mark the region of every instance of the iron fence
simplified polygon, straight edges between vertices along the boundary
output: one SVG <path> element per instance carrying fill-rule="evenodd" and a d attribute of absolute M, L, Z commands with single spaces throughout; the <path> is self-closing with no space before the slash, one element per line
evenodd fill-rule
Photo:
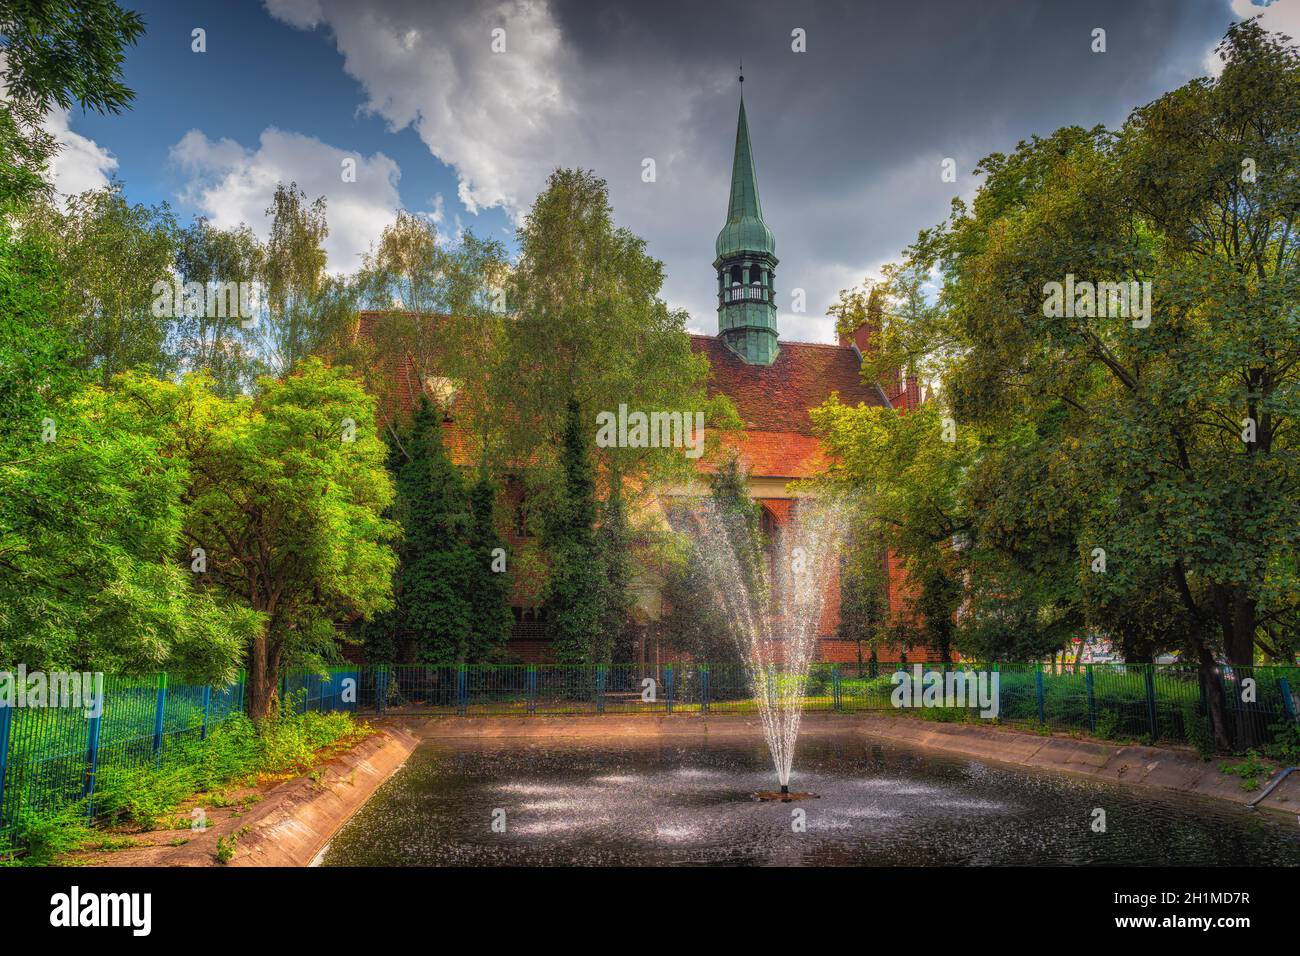
<path fill-rule="evenodd" d="M 741 663 L 677 665 L 497 665 L 350 667 L 286 674 L 279 687 L 282 707 L 296 711 L 348 711 L 362 715 L 506 716 L 674 714 L 687 715 L 755 714 L 757 710 L 746 667 Z M 244 678 L 228 686 L 170 684 L 166 677 L 105 679 L 99 714 L 72 707 L 0 707 L 0 834 L 12 828 L 22 812 L 46 810 L 83 799 L 92 814 L 97 776 L 109 768 L 136 768 L 158 763 L 178 741 L 206 737 L 210 729 L 244 709 Z M 1191 744 L 1208 747 L 1210 736 L 1206 689 L 1195 666 L 1180 665 L 1003 663 L 983 665 L 966 662 L 954 665 L 924 664 L 922 670 L 947 675 L 998 675 L 998 721 L 1085 732 L 1109 739 Z M 1287 722 L 1296 722 L 1300 666 L 1221 667 L 1216 676 L 1227 704 L 1228 733 L 1237 751 L 1268 743 Z M 837 713 L 896 712 L 895 690 L 916 665 L 877 662 L 859 665 L 820 663 L 811 666 L 804 692 L 804 711 Z M 978 707 L 919 707 L 918 716 L 941 720 L 968 719 Z M 772 673 L 770 680 L 785 681 L 788 675 Z"/>

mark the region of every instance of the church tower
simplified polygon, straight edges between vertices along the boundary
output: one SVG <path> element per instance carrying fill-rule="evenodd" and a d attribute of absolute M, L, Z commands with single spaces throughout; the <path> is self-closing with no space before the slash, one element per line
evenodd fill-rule
<path fill-rule="evenodd" d="M 778 351 L 777 316 L 775 302 L 774 271 L 777 264 L 774 235 L 763 220 L 742 92 L 736 137 L 727 220 L 716 240 L 714 265 L 718 278 L 719 336 L 732 351 L 749 364 L 767 366 L 775 361 Z"/>

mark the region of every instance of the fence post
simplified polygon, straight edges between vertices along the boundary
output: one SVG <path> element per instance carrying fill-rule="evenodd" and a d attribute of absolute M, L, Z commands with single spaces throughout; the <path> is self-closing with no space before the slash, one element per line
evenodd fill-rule
<path fill-rule="evenodd" d="M 376 712 L 382 715 L 385 712 L 388 693 L 388 669 L 385 664 L 378 669 L 376 676 Z"/>
<path fill-rule="evenodd" d="M 596 672 L 596 710 L 599 715 L 605 713 L 605 688 L 606 672 L 604 666 L 598 666 Z"/>
<path fill-rule="evenodd" d="M 1036 662 L 1035 666 L 1037 709 L 1038 720 L 1040 724 L 1045 724 L 1045 704 L 1044 685 L 1042 669 L 1042 662 Z"/>
<path fill-rule="evenodd" d="M 162 748 L 165 708 L 167 691 L 167 675 L 164 673 L 159 675 L 157 682 L 155 717 L 154 721 L 153 754 L 158 756 Z"/>
<path fill-rule="evenodd" d="M 458 664 L 456 689 L 457 699 L 457 711 L 460 716 L 466 716 L 468 705 L 467 682 L 467 676 L 466 665 Z"/>
<path fill-rule="evenodd" d="M 833 710 L 838 713 L 842 711 L 841 686 L 841 673 L 838 665 L 832 665 Z"/>
<path fill-rule="evenodd" d="M 707 665 L 700 665 L 699 670 L 701 711 L 701 715 L 707 715 L 709 704 L 709 670 Z"/>
<path fill-rule="evenodd" d="M 1281 676 L 1277 680 L 1284 712 L 1287 718 L 1293 721 L 1300 719 L 1297 715 L 1295 704 L 1288 678 Z M 2 763 L 0 763 L 0 789 L 3 784 L 3 776 Z M 0 748 L 3 748 L 3 735 L 0 733 Z M 0 761 L 4 760 L 0 749 Z"/>
<path fill-rule="evenodd" d="M 536 664 L 529 664 L 527 674 L 527 714 L 536 714 L 537 694 L 538 686 Z"/>
<path fill-rule="evenodd" d="M 5 780 L 7 768 L 11 722 L 13 707 L 8 703 L 0 704 L 0 828 L 4 824 L 4 800 Z"/>
<path fill-rule="evenodd" d="M 1085 681 L 1087 700 L 1089 729 L 1091 733 L 1096 733 L 1097 712 L 1093 668 L 1093 664 L 1086 664 L 1085 669 Z"/>
<path fill-rule="evenodd" d="M 665 665 L 666 705 L 666 712 L 670 714 L 673 712 L 673 702 L 674 674 L 672 664 Z"/>
<path fill-rule="evenodd" d="M 207 733 L 210 714 L 211 692 L 211 684 L 204 685 L 203 696 L 203 716 L 200 736 L 200 740 L 206 740 Z"/>
<path fill-rule="evenodd" d="M 85 779 L 83 785 L 82 798 L 92 798 L 95 788 L 100 740 L 101 719 L 103 707 L 100 706 L 101 715 L 88 718 L 88 734 Z M 88 801 L 87 810 L 87 815 L 91 817 L 93 809 Z"/>
<path fill-rule="evenodd" d="M 1158 737 L 1158 728 L 1154 682 L 1154 664 L 1148 664 L 1144 669 L 1146 698 L 1150 736 L 1153 743 Z"/>

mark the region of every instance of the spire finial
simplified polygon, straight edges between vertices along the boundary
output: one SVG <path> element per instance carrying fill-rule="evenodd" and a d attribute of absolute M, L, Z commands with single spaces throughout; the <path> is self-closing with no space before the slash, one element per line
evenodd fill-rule
<path fill-rule="evenodd" d="M 743 84 L 744 80 L 743 71 L 743 55 L 740 59 L 739 74 L 739 83 Z M 743 87 L 742 90 L 743 93 Z"/>

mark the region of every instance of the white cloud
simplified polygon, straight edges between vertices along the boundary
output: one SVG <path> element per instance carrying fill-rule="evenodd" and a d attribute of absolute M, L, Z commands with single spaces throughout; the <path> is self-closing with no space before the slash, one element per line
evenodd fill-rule
<path fill-rule="evenodd" d="M 270 127 L 262 132 L 257 148 L 247 148 L 230 139 L 211 140 L 201 131 L 193 128 L 172 147 L 170 156 L 188 178 L 180 198 L 201 210 L 219 228 L 231 228 L 245 222 L 263 239 L 269 234 L 270 220 L 265 214 L 278 183 L 296 182 L 310 201 L 321 195 L 326 198 L 329 233 L 324 244 L 330 269 L 339 273 L 357 269 L 360 256 L 393 220 L 400 203 L 398 188 L 400 168 L 380 151 L 368 157 L 323 143 L 318 139 Z M 355 160 L 355 182 L 343 182 L 343 160 Z"/>
<path fill-rule="evenodd" d="M 564 128 L 576 133 L 580 122 L 560 73 L 565 64 L 560 33 L 544 3 L 521 0 L 493 4 L 465 3 L 462 11 L 435 10 L 424 2 L 397 3 L 382 9 L 348 2 L 288 0 L 267 0 L 268 11 L 295 27 L 310 28 L 324 22 L 332 29 L 347 72 L 361 82 L 369 99 L 365 108 L 385 118 L 393 129 L 412 127 L 436 157 L 459 172 L 458 198 L 469 212 L 500 205 L 515 214 L 532 199 L 545 175 L 545 164 L 539 164 L 539 147 L 549 148 Z M 505 53 L 492 52 L 493 29 L 505 29 Z"/>
<path fill-rule="evenodd" d="M 116 158 L 93 140 L 71 130 L 69 112 L 57 106 L 45 117 L 44 128 L 54 137 L 60 148 L 49 164 L 49 177 L 56 191 L 65 197 L 76 195 L 86 190 L 99 189 L 108 185 L 110 173 L 119 166 Z"/>
<path fill-rule="evenodd" d="M 1300 0 L 1274 0 L 1266 5 L 1255 0 L 1231 0 L 1231 8 L 1235 20 L 1242 20 L 1259 15 L 1261 26 L 1266 30 L 1283 33 L 1300 41 Z M 1203 66 L 1211 76 L 1217 76 L 1222 72 L 1223 64 L 1212 48 L 1206 53 Z"/>
<path fill-rule="evenodd" d="M 665 291 L 676 304 L 696 307 L 710 302 L 712 243 L 724 215 L 732 129 L 718 130 L 718 154 L 728 157 L 711 175 L 700 176 L 698 150 L 691 151 L 692 106 L 700 95 L 711 93 L 694 76 L 661 73 L 652 89 L 630 79 L 627 58 L 601 63 L 586 62 L 566 44 L 550 6 L 535 0 L 501 0 L 492 4 L 458 0 L 454 9 L 434 8 L 422 0 L 395 0 L 380 7 L 333 0 L 265 0 L 268 10 L 283 21 L 304 29 L 328 25 L 347 72 L 361 83 L 367 97 L 365 108 L 383 118 L 394 131 L 411 127 L 434 156 L 454 170 L 458 178 L 457 199 L 470 215 L 497 206 L 517 221 L 542 189 L 550 172 L 560 166 L 589 168 L 608 180 L 618 222 L 650 240 L 650 252 L 666 260 L 668 276 L 690 277 L 691 297 L 675 298 L 673 284 Z M 641 183 L 641 160 L 648 155 L 657 159 L 658 184 Z M 493 29 L 505 29 L 505 53 L 492 52 Z"/>
<path fill-rule="evenodd" d="M 109 182 L 109 174 L 119 166 L 116 158 L 93 140 L 70 130 L 70 111 L 56 105 L 46 116 L 42 125 L 59 146 L 58 152 L 49 162 L 48 177 L 57 193 L 64 197 L 72 196 L 88 190 L 104 188 Z M 8 101 L 8 91 L 2 80 L 7 66 L 7 56 L 0 51 L 0 101 Z"/>
<path fill-rule="evenodd" d="M 673 306 L 688 309 L 692 331 L 716 333 L 714 241 L 725 217 L 738 96 L 733 74 L 716 71 L 707 58 L 676 62 L 670 70 L 653 44 L 622 46 L 617 57 L 590 56 L 567 40 L 554 9 L 538 0 L 499 0 L 491 4 L 457 0 L 435 7 L 424 0 L 397 0 L 368 6 L 337 0 L 265 0 L 269 13 L 302 30 L 327 27 L 349 73 L 365 90 L 366 109 L 384 118 L 392 129 L 412 128 L 434 156 L 456 172 L 460 202 L 470 214 L 498 206 L 517 219 L 542 189 L 550 172 L 561 165 L 592 169 L 608 181 L 617 222 L 647 239 L 649 252 L 665 262 L 664 298 Z M 833 321 L 824 314 L 842 288 L 856 284 L 885 256 L 893 255 L 915 237 L 915 202 L 934 212 L 921 221 L 940 222 L 957 187 L 939 183 L 938 158 L 849 180 L 838 194 L 812 181 L 799 196 L 776 190 L 779 137 L 791 135 L 769 108 L 775 102 L 756 87 L 748 111 L 766 217 L 777 234 L 782 337 L 791 340 L 834 341 Z M 807 313 L 790 314 L 790 290 L 799 285 L 807 290 Z M 492 30 L 505 28 L 506 53 L 492 53 Z M 642 182 L 642 160 L 655 158 L 657 182 Z M 435 204 L 435 222 L 440 212 L 460 230 L 460 218 Z"/>

